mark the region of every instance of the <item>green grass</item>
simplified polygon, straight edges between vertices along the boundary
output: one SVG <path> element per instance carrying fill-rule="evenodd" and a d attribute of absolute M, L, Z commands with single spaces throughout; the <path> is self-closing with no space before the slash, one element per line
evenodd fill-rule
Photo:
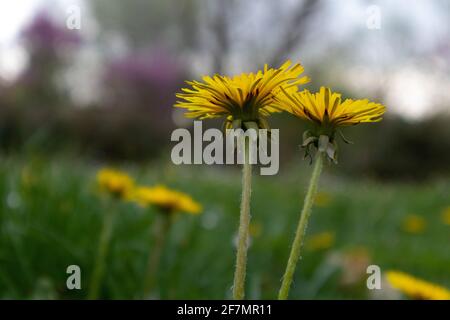
<path fill-rule="evenodd" d="M 64 158 L 49 160 L 34 158 L 28 161 L 14 157 L 0 160 L 0 298 L 36 298 L 81 299 L 86 298 L 103 215 L 106 210 L 115 210 L 117 215 L 111 247 L 106 264 L 107 269 L 101 289 L 101 297 L 108 299 L 132 299 L 141 297 L 147 257 L 152 247 L 151 226 L 157 211 L 142 209 L 130 203 L 107 201 L 98 194 L 95 183 L 95 174 L 102 164 Z M 365 286 L 365 267 L 369 264 L 379 265 L 381 270 L 398 269 L 450 288 L 450 252 L 448 248 L 450 227 L 442 222 L 441 211 L 450 204 L 450 184 L 443 182 L 424 185 L 382 184 L 365 181 L 345 181 L 330 174 L 332 167 L 326 167 L 319 189 L 332 197 L 326 206 L 314 207 L 306 237 L 324 231 L 335 232 L 336 240 L 331 248 L 315 251 L 305 249 L 297 269 L 290 297 L 296 299 L 356 298 L 364 299 L 372 296 Z M 143 184 L 163 183 L 189 193 L 204 205 L 204 213 L 199 216 L 180 214 L 172 227 L 162 260 L 158 281 L 157 296 L 161 298 L 198 299 L 217 299 L 230 298 L 234 267 L 235 249 L 233 243 L 237 231 L 240 191 L 240 172 L 230 167 L 225 169 L 203 166 L 179 167 L 156 163 L 147 166 L 127 165 L 121 167 Z M 271 299 L 276 297 L 296 226 L 308 176 L 308 168 L 302 164 L 273 177 L 255 177 L 252 197 L 252 222 L 260 231 L 252 237 L 249 253 L 247 280 L 247 298 Z M 404 217 L 411 213 L 422 215 L 428 223 L 423 234 L 407 234 L 401 228 Z M 73 264 L 80 265 L 82 274 L 82 290 L 66 290 L 66 267 Z M 355 250 L 366 252 L 360 259 L 350 258 Z M 345 283 L 343 276 L 354 275 L 355 280 Z"/>

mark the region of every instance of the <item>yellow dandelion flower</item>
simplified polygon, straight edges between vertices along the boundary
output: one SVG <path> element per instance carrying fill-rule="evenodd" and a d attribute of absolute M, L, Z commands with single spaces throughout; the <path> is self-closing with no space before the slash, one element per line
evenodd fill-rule
<path fill-rule="evenodd" d="M 100 170 L 97 174 L 97 181 L 99 186 L 101 190 L 119 198 L 127 198 L 132 190 L 134 186 L 134 180 L 125 173 L 118 170 L 110 169 L 106 168 Z"/>
<path fill-rule="evenodd" d="M 450 226 L 450 206 L 446 208 L 445 208 L 442 213 L 442 219 L 444 223 Z"/>
<path fill-rule="evenodd" d="M 397 271 L 387 271 L 387 280 L 392 287 L 400 291 L 410 298 L 414 299 L 425 300 L 450 300 L 450 291 L 447 289 L 438 285 L 419 279 L 405 273 Z"/>
<path fill-rule="evenodd" d="M 409 215 L 404 219 L 402 227 L 405 232 L 413 234 L 418 234 L 423 233 L 426 227 L 426 222 L 424 218 L 418 215 Z"/>
<path fill-rule="evenodd" d="M 273 107 L 287 111 L 298 117 L 314 124 L 314 129 L 304 132 L 302 146 L 305 150 L 305 157 L 310 157 L 311 161 L 317 148 L 317 155 L 306 194 L 296 233 L 278 297 L 282 299 L 287 299 L 295 270 L 296 264 L 299 259 L 306 228 L 316 196 L 319 179 L 323 168 L 323 161 L 327 159 L 337 163 L 338 145 L 334 134 L 338 131 L 344 141 L 348 142 L 338 128 L 365 122 L 375 122 L 380 121 L 385 111 L 385 107 L 378 103 L 371 102 L 366 99 L 356 100 L 348 99 L 342 100 L 340 93 L 333 92 L 328 88 L 322 86 L 317 94 L 306 90 L 301 92 L 280 87 L 274 98 Z"/>
<path fill-rule="evenodd" d="M 386 108 L 378 103 L 371 102 L 367 99 L 354 100 L 350 99 L 342 100 L 340 93 L 332 92 L 330 88 L 325 87 L 321 87 L 319 92 L 313 93 L 307 90 L 300 92 L 295 91 L 287 92 L 282 86 L 280 92 L 276 98 L 277 102 L 276 105 L 285 110 L 299 117 L 313 122 L 323 127 L 332 129 L 341 126 L 348 126 L 358 124 L 362 122 L 377 122 L 381 120 Z"/>
<path fill-rule="evenodd" d="M 263 71 L 255 73 L 245 73 L 232 77 L 217 75 L 203 77 L 203 82 L 193 81 L 186 82 L 193 88 L 182 88 L 183 93 L 178 93 L 177 97 L 183 100 L 176 103 L 175 107 L 184 108 L 188 110 L 186 117 L 204 119 L 209 118 L 226 117 L 226 128 L 249 128 L 249 123 L 255 123 L 260 128 L 269 128 L 264 118 L 271 113 L 280 111 L 272 106 L 274 95 L 282 88 L 286 91 L 297 91 L 297 86 L 309 82 L 309 78 L 305 76 L 300 77 L 304 69 L 299 63 L 291 66 L 291 62 L 287 61 L 278 69 L 269 68 L 266 64 Z"/>
<path fill-rule="evenodd" d="M 381 120 L 386 108 L 382 104 L 371 102 L 367 99 L 362 99 L 358 100 L 348 99 L 343 100 L 340 93 L 332 92 L 330 88 L 325 87 L 321 87 L 319 92 L 315 93 L 305 90 L 300 92 L 295 90 L 286 90 L 282 86 L 275 98 L 274 107 L 287 111 L 298 117 L 309 121 L 316 125 L 314 130 L 305 132 L 302 146 L 306 148 L 306 156 L 310 156 L 310 147 L 314 146 L 327 154 L 329 158 L 336 162 L 337 158 L 337 145 L 335 139 L 335 133 L 339 127 L 350 126 L 365 122 L 377 122 Z M 343 136 L 338 130 L 345 142 L 349 142 Z"/>
<path fill-rule="evenodd" d="M 324 250 L 329 248 L 334 244 L 335 240 L 335 234 L 332 232 L 325 231 L 327 232 L 322 232 L 311 236 L 307 241 L 306 246 L 309 250 L 314 251 Z"/>
<path fill-rule="evenodd" d="M 166 186 L 158 185 L 154 187 L 139 186 L 134 190 L 132 198 L 139 204 L 144 207 L 151 205 L 158 207 L 162 211 L 170 213 L 177 212 L 185 212 L 193 214 L 199 214 L 202 210 L 202 206 L 191 198 L 189 195 L 181 192 L 169 189 Z"/>

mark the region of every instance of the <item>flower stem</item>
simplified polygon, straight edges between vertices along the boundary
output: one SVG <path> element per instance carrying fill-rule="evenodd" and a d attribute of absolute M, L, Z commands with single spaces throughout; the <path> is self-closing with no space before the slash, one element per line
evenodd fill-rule
<path fill-rule="evenodd" d="M 105 260 L 108 253 L 110 241 L 113 229 L 113 225 L 115 213 L 115 211 L 108 208 L 104 214 L 98 249 L 92 277 L 88 294 L 88 299 L 93 300 L 97 299 L 98 297 L 101 282 L 103 277 L 105 265 Z"/>
<path fill-rule="evenodd" d="M 297 262 L 299 259 L 309 217 L 310 217 L 312 207 L 317 191 L 318 183 L 323 165 L 323 156 L 321 152 L 318 152 L 309 184 L 303 207 L 293 243 L 280 290 L 279 289 L 278 300 L 285 300 L 288 298 L 290 287 L 291 286 Z"/>
<path fill-rule="evenodd" d="M 153 231 L 154 241 L 152 250 L 149 255 L 148 259 L 147 270 L 144 283 L 144 298 L 150 298 L 157 281 L 156 281 L 162 253 L 170 227 L 171 223 L 171 217 L 169 212 L 165 212 L 157 214 Z"/>
<path fill-rule="evenodd" d="M 247 252 L 247 247 L 250 219 L 250 205 L 251 189 L 252 167 L 250 160 L 250 145 L 247 139 L 245 139 L 244 148 L 244 161 L 242 175 L 242 193 L 241 200 L 240 219 L 238 235 L 238 240 L 235 271 L 233 289 L 233 300 L 240 300 L 244 299 L 245 293 L 245 280 L 246 274 Z"/>

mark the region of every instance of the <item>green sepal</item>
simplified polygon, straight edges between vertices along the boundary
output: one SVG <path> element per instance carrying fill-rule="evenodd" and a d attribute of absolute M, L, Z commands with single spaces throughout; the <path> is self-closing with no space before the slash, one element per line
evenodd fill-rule
<path fill-rule="evenodd" d="M 313 144 L 309 144 L 305 147 L 305 151 L 304 158 L 302 159 L 307 160 L 305 159 L 309 158 L 309 163 L 311 166 L 313 158 L 312 153 L 312 148 L 314 148 L 314 146 Z"/>
<path fill-rule="evenodd" d="M 259 128 L 258 124 L 256 122 L 250 121 L 249 122 L 245 122 L 243 123 L 243 127 L 246 129 L 252 129 L 256 131 L 257 133 L 259 129 Z"/>
<path fill-rule="evenodd" d="M 270 134 L 270 128 L 269 124 L 267 120 L 261 117 L 260 119 L 259 117 L 259 127 L 262 129 L 267 129 Z"/>
<path fill-rule="evenodd" d="M 343 134 L 341 130 L 337 130 L 339 134 L 343 141 L 347 144 L 353 144 L 355 143 L 347 139 L 346 138 Z"/>
<path fill-rule="evenodd" d="M 238 129 L 242 128 L 242 120 L 240 119 L 236 119 L 232 121 L 232 128 L 234 129 Z"/>
<path fill-rule="evenodd" d="M 303 142 L 301 146 L 302 147 L 304 148 L 311 144 L 316 144 L 314 143 L 318 140 L 317 137 L 309 136 L 311 137 L 306 138 Z"/>
<path fill-rule="evenodd" d="M 328 157 L 333 163 L 337 164 L 337 163 L 338 146 L 335 140 L 332 141 L 334 142 L 329 142 L 327 146 L 326 153 Z"/>
<path fill-rule="evenodd" d="M 302 139 L 303 137 L 303 141 L 304 141 L 310 137 L 313 136 L 312 132 L 309 130 L 305 130 L 307 131 L 304 131 L 303 135 Z"/>
<path fill-rule="evenodd" d="M 226 131 L 230 124 L 231 125 L 232 125 L 232 121 L 231 121 L 227 119 L 225 121 L 224 120 L 222 124 L 222 128 L 221 128 L 223 133 L 226 133 Z"/>

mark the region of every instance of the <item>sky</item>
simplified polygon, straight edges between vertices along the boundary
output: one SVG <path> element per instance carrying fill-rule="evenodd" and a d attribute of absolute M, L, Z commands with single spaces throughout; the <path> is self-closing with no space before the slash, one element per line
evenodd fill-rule
<path fill-rule="evenodd" d="M 25 62 L 25 53 L 17 43 L 16 38 L 19 31 L 23 26 L 33 15 L 40 4 L 41 0 L 22 0 L 20 1 L 6 1 L 1 4 L 0 19 L 0 76 L 7 79 L 15 76 L 20 70 Z"/>

